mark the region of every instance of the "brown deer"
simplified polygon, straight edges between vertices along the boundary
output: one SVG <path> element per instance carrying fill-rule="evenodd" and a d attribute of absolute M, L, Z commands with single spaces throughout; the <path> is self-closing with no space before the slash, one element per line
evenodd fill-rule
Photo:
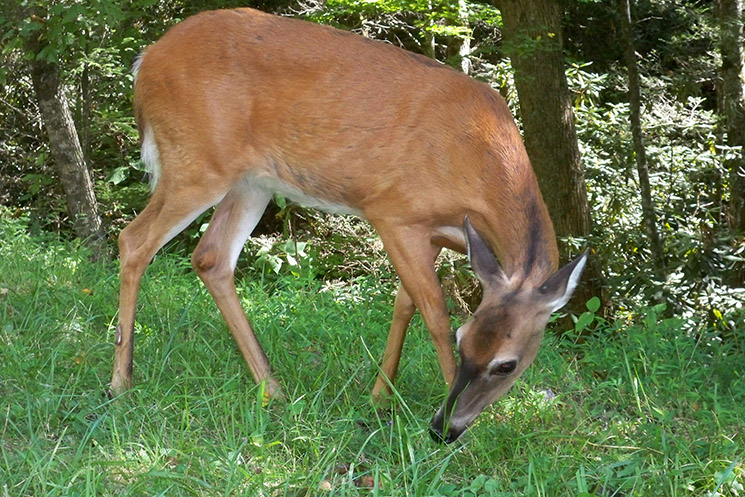
<path fill-rule="evenodd" d="M 216 205 L 210 224 L 193 253 L 192 264 L 222 313 L 257 383 L 264 381 L 267 394 L 279 395 L 280 388 L 236 294 L 233 274 L 240 251 L 275 192 L 304 205 L 338 213 L 356 214 L 368 220 L 379 234 L 401 282 L 395 302 L 392 326 L 373 395 L 377 400 L 389 391 L 398 367 L 405 332 L 415 309 L 419 309 L 432 336 L 445 381 L 452 385 L 449 396 L 431 423 L 436 437 L 449 442 L 456 439 L 484 407 L 506 392 L 536 356 L 549 315 L 568 301 L 584 265 L 587 253 L 557 272 L 556 236 L 516 125 L 503 99 L 490 87 L 422 56 L 336 29 L 246 9 L 205 12 L 174 26 L 136 62 L 135 114 L 142 141 L 142 159 L 150 167 L 153 191 L 149 204 L 120 234 L 121 284 L 112 391 L 118 394 L 131 386 L 135 308 L 141 277 L 156 251 L 203 212 Z M 455 333 L 461 366 L 456 366 L 446 305 L 433 263 L 444 246 L 468 254 L 485 292 L 477 312 Z"/>

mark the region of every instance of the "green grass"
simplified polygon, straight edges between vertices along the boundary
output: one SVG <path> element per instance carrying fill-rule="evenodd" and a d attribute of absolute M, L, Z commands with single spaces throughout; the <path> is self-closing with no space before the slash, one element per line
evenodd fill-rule
<path fill-rule="evenodd" d="M 629 324 L 594 321 L 595 334 L 581 341 L 549 334 L 535 363 L 507 396 L 481 415 L 475 425 L 453 446 L 436 446 L 427 435 L 427 423 L 445 392 L 431 341 L 417 318 L 408 335 L 398 382 L 399 397 L 390 411 L 376 411 L 369 398 L 392 311 L 393 286 L 367 278 L 336 285 L 287 277 L 262 283 L 249 271 L 239 281 L 241 296 L 289 399 L 262 407 L 260 387 L 255 386 L 214 304 L 184 258 L 173 255 L 158 256 L 143 280 L 135 342 L 135 389 L 114 401 L 104 396 L 110 376 L 118 283 L 116 265 L 90 264 L 83 253 L 70 244 L 27 236 L 22 222 L 0 215 L 0 496 L 155 495 L 246 496 L 357 495 L 434 496 L 675 496 L 742 495 L 745 418 L 745 333 L 741 324 L 722 341 L 712 332 L 647 309 Z"/>

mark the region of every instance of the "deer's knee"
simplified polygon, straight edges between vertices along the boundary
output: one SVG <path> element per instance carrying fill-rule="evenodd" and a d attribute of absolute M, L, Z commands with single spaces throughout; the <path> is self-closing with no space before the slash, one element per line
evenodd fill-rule
<path fill-rule="evenodd" d="M 120 233 L 118 239 L 118 244 L 120 259 L 121 261 L 125 261 L 133 256 L 137 251 L 142 242 L 142 238 L 136 231 L 136 225 L 134 228 L 132 223 L 125 227 Z"/>
<path fill-rule="evenodd" d="M 231 276 L 232 272 L 220 255 L 218 248 L 211 244 L 206 246 L 198 245 L 193 254 L 191 260 L 192 266 L 199 277 L 207 284 L 210 282 L 221 280 Z"/>

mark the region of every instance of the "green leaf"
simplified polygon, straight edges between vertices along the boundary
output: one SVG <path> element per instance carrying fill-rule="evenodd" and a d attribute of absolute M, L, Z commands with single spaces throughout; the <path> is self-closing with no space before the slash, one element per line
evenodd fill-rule
<path fill-rule="evenodd" d="M 596 313 L 599 309 L 601 304 L 600 299 L 596 296 L 590 299 L 586 304 L 587 309 L 592 313 Z"/>
<path fill-rule="evenodd" d="M 595 317 L 594 313 L 590 312 L 585 312 L 580 316 L 575 325 L 575 329 L 577 332 L 581 332 L 590 324 L 591 324 Z"/>
<path fill-rule="evenodd" d="M 129 167 L 138 171 L 144 172 L 148 172 L 148 170 L 144 163 L 141 160 L 137 159 L 139 160 L 135 160 L 129 161 Z"/>
<path fill-rule="evenodd" d="M 491 478 L 486 481 L 484 485 L 484 489 L 487 493 L 491 494 L 496 492 L 499 488 L 499 482 L 495 479 Z"/>
<path fill-rule="evenodd" d="M 115 185 L 117 185 L 123 182 L 129 178 L 129 172 L 130 170 L 128 166 L 123 166 L 117 168 L 113 170 L 107 179 L 107 181 Z"/>
<path fill-rule="evenodd" d="M 482 474 L 482 475 L 477 476 L 471 483 L 469 487 L 469 490 L 476 492 L 480 491 L 483 488 L 486 481 L 486 476 Z"/>

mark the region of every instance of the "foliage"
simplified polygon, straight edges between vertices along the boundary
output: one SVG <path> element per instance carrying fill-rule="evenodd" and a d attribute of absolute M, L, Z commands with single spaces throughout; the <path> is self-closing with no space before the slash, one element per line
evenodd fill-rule
<path fill-rule="evenodd" d="M 619 69 L 614 7 L 598 1 L 567 4 L 566 41 L 570 63 L 567 74 L 575 97 L 575 109 L 596 229 L 591 240 L 569 240 L 568 247 L 591 243 L 605 271 L 609 311 L 624 314 L 628 308 L 652 302 L 668 302 L 668 313 L 703 313 L 715 325 L 726 309 L 742 309 L 742 292 L 727 286 L 730 275 L 742 270 L 745 248 L 743 237 L 726 229 L 728 188 L 723 159 L 740 151 L 723 148 L 713 88 L 718 60 L 714 52 L 716 34 L 711 2 L 635 1 L 639 49 L 644 77 L 645 123 L 655 199 L 666 245 L 669 278 L 662 282 L 652 278 L 640 218 L 627 122 L 624 75 Z M 208 7 L 233 7 L 237 1 L 195 2 L 140 0 L 129 2 L 62 0 L 32 0 L 7 6 L 0 21 L 3 51 L 0 127 L 5 131 L 0 145 L 0 201 L 30 214 L 33 231 L 50 230 L 63 234 L 68 231 L 60 188 L 51 169 L 25 64 L 30 56 L 58 61 L 63 70 L 68 95 L 95 180 L 96 192 L 113 238 L 145 203 L 147 194 L 137 152 L 137 134 L 131 112 L 131 75 L 128 70 L 138 51 L 181 18 Z M 451 41 L 471 36 L 473 73 L 502 92 L 516 116 L 520 116 L 509 64 L 499 43 L 500 12 L 482 4 L 447 0 L 430 2 L 336 0 L 298 5 L 280 1 L 256 4 L 262 8 L 287 11 L 410 48 L 446 60 Z M 317 215 L 292 207 L 276 216 L 268 216 L 258 231 L 268 236 L 256 245 L 246 268 L 263 268 L 262 278 L 298 272 L 297 257 L 313 260 L 307 277 L 357 277 L 385 265 L 368 227 L 353 221 Z M 176 249 L 192 249 L 210 217 L 206 214 L 176 242 Z M 462 281 L 463 277 L 448 262 L 442 274 Z M 367 240 L 358 253 L 350 254 L 350 239 Z M 273 236 L 284 225 L 283 236 L 293 235 L 293 242 Z M 41 37 L 41 49 L 31 51 L 30 42 Z M 575 25 L 588 25 L 589 29 L 577 31 Z M 365 253 L 377 254 L 371 263 Z M 290 234 L 287 218 L 295 224 Z"/>
<path fill-rule="evenodd" d="M 732 151 L 718 145 L 717 116 L 704 108 L 702 97 L 690 97 L 684 102 L 660 96 L 646 111 L 644 125 L 647 132 L 647 152 L 654 171 L 651 175 L 655 205 L 663 227 L 662 235 L 666 242 L 668 281 L 661 282 L 654 279 L 644 236 L 640 229 L 641 213 L 628 124 L 628 106 L 624 103 L 601 104 L 600 97 L 604 91 L 618 91 L 611 78 L 589 72 L 586 67 L 573 67 L 567 74 L 576 97 L 575 109 L 595 223 L 594 244 L 599 258 L 604 261 L 612 298 L 621 310 L 647 302 L 669 302 L 669 312 L 686 316 L 703 312 L 709 316 L 710 324 L 715 325 L 726 310 L 742 309 L 744 290 L 727 286 L 727 276 L 745 263 L 743 242 L 727 231 L 722 208 L 725 200 L 722 193 L 726 179 L 725 160 Z"/>
<path fill-rule="evenodd" d="M 158 256 L 144 278 L 142 307 L 136 331 L 134 391 L 113 401 L 104 396 L 110 373 L 113 333 L 117 286 L 112 265 L 90 263 L 80 247 L 48 235 L 41 239 L 27 235 L 27 216 L 14 217 L 4 208 L 0 213 L 0 349 L 0 394 L 6 406 L 0 413 L 0 486 L 6 495 L 285 495 L 497 496 L 530 495 L 573 496 L 741 496 L 744 472 L 743 468 L 745 330 L 741 317 L 732 340 L 721 341 L 717 330 L 688 319 L 665 317 L 662 308 L 637 309 L 624 320 L 609 322 L 598 315 L 599 302 L 592 302 L 573 333 L 548 337 L 536 361 L 511 393 L 483 414 L 462 440 L 452 446 L 436 446 L 427 435 L 427 421 L 446 392 L 423 323 L 415 321 L 406 344 L 395 403 L 390 411 L 375 410 L 368 401 L 388 325 L 394 285 L 369 278 L 326 283 L 287 276 L 260 285 L 252 276 L 240 282 L 241 296 L 289 398 L 263 407 L 261 388 L 254 385 L 218 311 L 182 256 Z"/>
<path fill-rule="evenodd" d="M 137 142 L 131 116 L 121 105 L 130 99 L 132 79 L 128 72 L 129 62 L 137 51 L 137 41 L 124 22 L 126 14 L 118 2 L 105 1 L 89 2 L 61 0 L 52 2 L 23 1 L 7 11 L 11 16 L 0 20 L 0 34 L 3 40 L 3 56 L 9 70 L 2 73 L 2 77 L 8 84 L 3 87 L 2 103 L 13 110 L 12 119 L 8 113 L 2 121 L 3 127 L 17 131 L 2 143 L 0 177 L 8 182 L 10 196 L 23 188 L 18 204 L 29 207 L 36 213 L 35 220 L 47 229 L 60 225 L 64 202 L 60 201 L 61 189 L 58 181 L 48 181 L 54 174 L 48 164 L 50 160 L 40 127 L 38 112 L 24 62 L 33 58 L 56 62 L 63 71 L 67 96 L 75 113 L 74 118 L 82 127 L 80 134 L 85 155 L 93 165 L 94 178 L 100 186 L 105 175 L 98 163 L 126 164 L 136 162 L 125 149 Z M 49 198 L 54 200 L 49 209 Z"/>
<path fill-rule="evenodd" d="M 333 0 L 328 2 L 308 2 L 300 13 L 314 21 L 332 25 L 361 33 L 369 37 L 381 39 L 415 52 L 422 53 L 457 67 L 459 61 L 449 53 L 448 47 L 455 41 L 473 37 L 473 33 L 478 32 L 481 40 L 490 45 L 494 35 L 494 31 L 500 20 L 499 12 L 489 5 L 460 0 L 415 0 L 411 1 L 393 0 L 378 1 L 342 0 Z M 473 50 L 474 56 L 481 48 Z"/>

